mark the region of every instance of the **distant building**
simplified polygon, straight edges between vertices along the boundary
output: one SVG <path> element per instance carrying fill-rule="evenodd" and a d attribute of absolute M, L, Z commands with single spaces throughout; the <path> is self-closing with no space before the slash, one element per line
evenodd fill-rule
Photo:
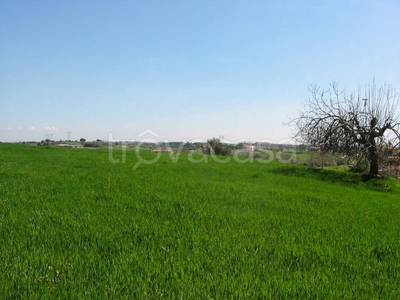
<path fill-rule="evenodd" d="M 254 151 L 255 150 L 255 146 L 246 144 L 244 144 L 243 147 L 244 150 L 249 151 Z"/>

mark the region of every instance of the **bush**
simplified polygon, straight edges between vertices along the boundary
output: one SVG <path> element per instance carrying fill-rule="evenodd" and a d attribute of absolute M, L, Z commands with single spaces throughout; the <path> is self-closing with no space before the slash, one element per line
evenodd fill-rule
<path fill-rule="evenodd" d="M 87 147 L 93 147 L 91 148 L 96 147 L 97 147 L 98 149 L 99 145 L 95 143 L 92 143 L 88 142 L 90 143 L 86 143 L 82 146 Z"/>
<path fill-rule="evenodd" d="M 209 146 L 211 147 L 216 155 L 230 155 L 231 151 L 231 150 L 228 145 L 225 145 L 221 143 L 219 139 L 214 138 L 212 139 L 207 141 Z M 210 154 L 210 149 L 208 149 L 207 154 Z"/>
<path fill-rule="evenodd" d="M 305 165 L 313 167 L 318 167 L 331 166 L 335 165 L 335 161 L 331 155 L 322 153 L 312 153 L 308 158 L 307 163 L 306 161 Z"/>
<path fill-rule="evenodd" d="M 345 157 L 340 157 L 336 158 L 336 165 L 339 166 L 347 165 L 348 163 L 348 159 Z"/>
<path fill-rule="evenodd" d="M 369 169 L 369 162 L 364 158 L 360 158 L 350 167 L 350 171 L 356 173 L 363 173 L 368 171 Z"/>

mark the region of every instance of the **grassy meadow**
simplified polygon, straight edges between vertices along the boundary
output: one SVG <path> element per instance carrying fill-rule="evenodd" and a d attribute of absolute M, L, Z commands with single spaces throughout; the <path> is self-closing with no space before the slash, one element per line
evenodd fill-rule
<path fill-rule="evenodd" d="M 226 163 L 217 163 L 210 156 L 205 163 L 202 155 L 182 154 L 176 164 L 168 154 L 139 153 L 147 162 L 159 154 L 159 160 L 153 164 L 141 164 L 133 171 L 138 159 L 135 151 L 127 151 L 124 164 L 121 151 L 113 151 L 112 159 L 120 162 L 111 164 L 108 150 L 98 150 L 0 144 L 0 298 L 9 299 L 295 299 L 400 299 L 400 181 L 393 178 L 362 183 L 360 175 L 344 172 L 309 168 L 292 164 L 251 162 L 239 163 L 232 159 Z"/>

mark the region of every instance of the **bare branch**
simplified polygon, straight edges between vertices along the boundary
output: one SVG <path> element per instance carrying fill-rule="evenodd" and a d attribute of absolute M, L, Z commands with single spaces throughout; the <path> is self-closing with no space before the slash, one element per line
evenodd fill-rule
<path fill-rule="evenodd" d="M 398 111 L 399 95 L 388 83 L 377 90 L 375 80 L 371 83 L 366 86 L 363 94 L 360 85 L 357 91 L 347 94 L 346 89 L 340 89 L 339 84 L 335 82 L 331 83 L 329 89 L 323 89 L 315 85 L 309 85 L 310 95 L 298 117 L 290 120 L 287 124 L 295 127 L 295 138 L 302 142 L 319 148 L 325 152 L 339 152 L 349 155 L 359 154 L 364 156 L 369 160 L 371 167 L 370 173 L 377 174 L 379 167 L 377 163 L 380 149 L 390 140 L 391 145 L 400 145 L 400 117 Z"/>

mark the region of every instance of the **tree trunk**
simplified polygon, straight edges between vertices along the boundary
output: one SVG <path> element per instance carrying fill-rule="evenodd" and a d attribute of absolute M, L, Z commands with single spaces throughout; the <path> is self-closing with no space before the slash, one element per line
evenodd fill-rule
<path fill-rule="evenodd" d="M 379 174 L 379 168 L 378 153 L 377 148 L 375 142 L 373 143 L 371 143 L 371 145 L 368 151 L 369 155 L 370 169 L 369 174 L 374 176 Z"/>

